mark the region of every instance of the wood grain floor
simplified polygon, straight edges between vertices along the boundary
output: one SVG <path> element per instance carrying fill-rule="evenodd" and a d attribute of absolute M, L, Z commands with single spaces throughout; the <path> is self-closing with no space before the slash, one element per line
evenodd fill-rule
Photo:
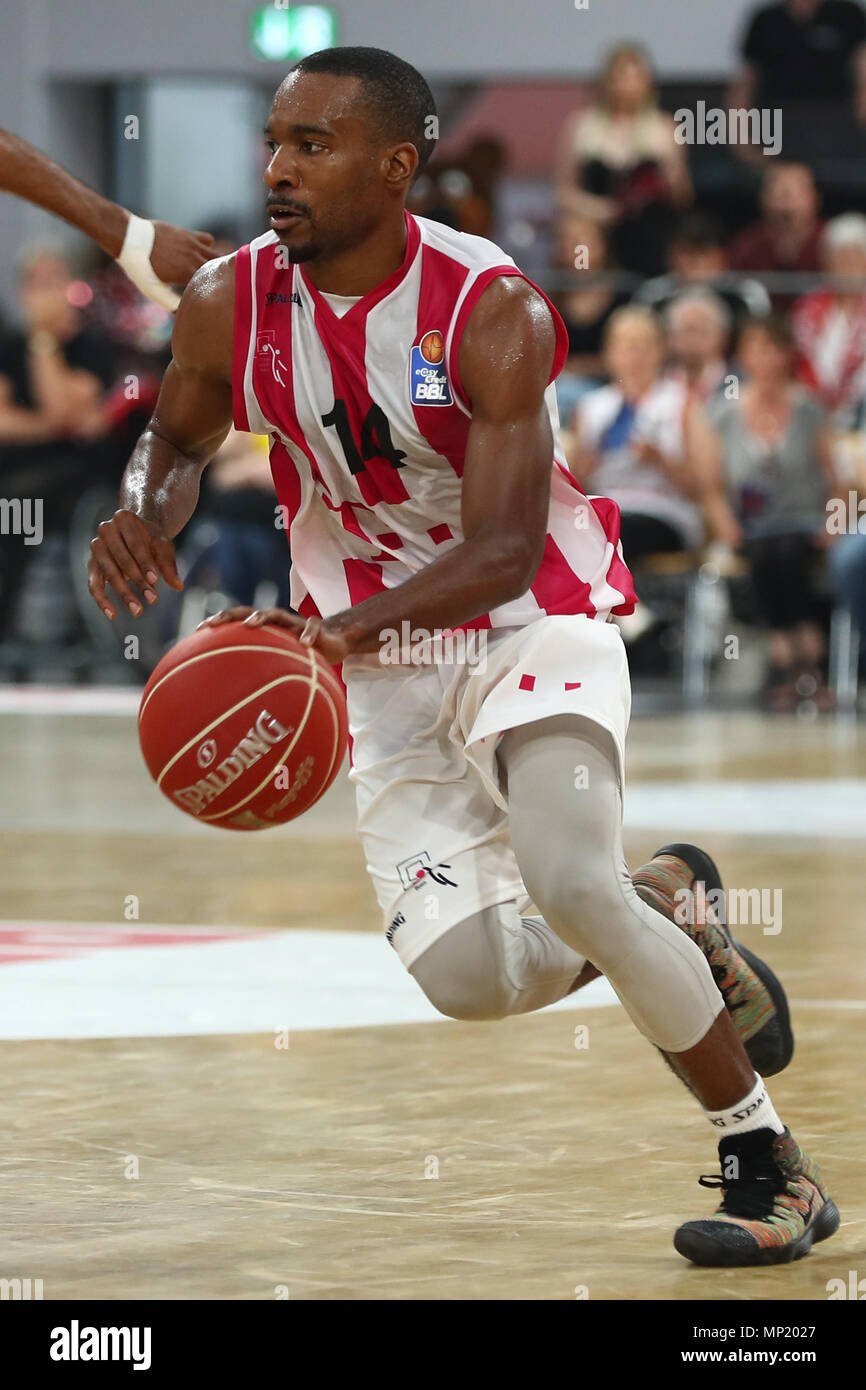
<path fill-rule="evenodd" d="M 0 1163 L 4 1213 L 0 1276 L 43 1278 L 46 1298 L 130 1299 L 599 1299 L 825 1299 L 828 1279 L 866 1274 L 866 1128 L 863 1123 L 862 1079 L 866 1037 L 866 875 L 860 841 L 817 833 L 786 840 L 768 822 L 765 833 L 702 835 L 730 883 L 783 889 L 785 923 L 776 936 L 750 925 L 748 943 L 772 960 L 793 999 L 798 1048 L 790 1069 L 771 1084 L 777 1109 L 823 1165 L 844 1220 L 840 1234 L 794 1266 L 762 1271 L 697 1271 L 675 1254 L 670 1240 L 677 1223 L 710 1212 L 714 1199 L 695 1179 L 716 1169 L 712 1134 L 691 1101 L 618 1008 L 542 1014 L 491 1024 L 423 1023 L 293 1033 L 288 1049 L 264 1035 L 28 1040 L 0 1043 Z M 3 865 L 0 917 L 20 921 L 121 922 L 128 894 L 139 898 L 141 922 L 378 931 L 376 910 L 352 827 L 351 795 L 344 781 L 298 825 L 257 837 L 201 832 L 164 806 L 141 766 L 129 718 L 0 715 Z M 643 720 L 633 724 L 628 762 L 634 785 L 683 781 L 682 821 L 663 828 L 636 828 L 626 842 L 635 866 L 668 837 L 690 838 L 690 784 L 709 778 L 753 783 L 756 798 L 767 779 L 812 780 L 833 784 L 866 776 L 866 742 L 850 724 L 774 722 L 743 716 Z M 575 1024 L 587 1026 L 589 1047 L 574 1048 Z"/>

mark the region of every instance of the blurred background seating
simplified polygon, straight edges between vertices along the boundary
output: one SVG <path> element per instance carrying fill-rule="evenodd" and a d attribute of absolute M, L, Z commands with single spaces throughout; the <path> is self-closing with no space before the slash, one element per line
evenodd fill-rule
<path fill-rule="evenodd" d="M 551 295 L 567 326 L 570 352 L 556 392 L 569 464 L 586 489 L 611 495 L 623 509 L 622 543 L 644 601 L 625 631 L 637 686 L 662 697 L 757 701 L 816 714 L 852 699 L 866 605 L 866 389 L 866 11 L 861 3 L 788 0 L 758 7 L 745 0 L 692 23 L 717 26 L 719 61 L 691 72 L 688 54 L 708 51 L 707 35 L 680 31 L 673 9 L 658 34 L 632 6 L 633 34 L 616 33 L 610 17 L 576 10 L 568 43 L 544 66 L 546 0 L 536 18 L 514 8 L 497 62 L 482 49 L 435 43 L 426 29 L 394 45 L 431 78 L 440 111 L 440 147 L 411 195 L 412 212 L 497 241 Z M 33 209 L 12 209 L 0 198 L 0 491 L 6 507 L 40 499 L 42 543 L 12 533 L 0 535 L 0 677 L 138 683 L 175 636 L 225 601 L 287 603 L 290 563 L 262 440 L 233 434 L 206 475 L 200 510 L 177 544 L 187 592 L 164 597 L 140 625 L 137 654 L 92 611 L 82 578 L 90 531 L 113 502 L 128 453 L 151 413 L 170 350 L 171 316 L 149 303 L 87 243 Z M 222 52 L 217 34 L 179 48 L 178 62 L 195 67 L 196 82 L 163 73 L 141 37 L 140 78 L 116 77 L 109 36 L 87 38 L 84 20 L 62 44 L 59 35 L 44 60 L 13 44 L 0 64 L 8 83 L 3 122 L 42 145 L 128 206 L 215 232 L 223 255 L 262 230 L 260 125 L 291 55 Z M 680 142 L 677 112 L 754 106 L 782 113 L 780 153 L 730 143 Z M 382 42 L 356 16 L 336 11 L 337 42 Z M 25 78 L 42 80 L 28 106 L 32 130 L 10 99 Z M 719 653 L 725 633 L 740 637 L 752 660 L 727 664 Z M 129 113 L 138 113 L 149 138 L 128 140 Z M 827 501 L 845 506 L 845 525 L 828 525 Z"/>

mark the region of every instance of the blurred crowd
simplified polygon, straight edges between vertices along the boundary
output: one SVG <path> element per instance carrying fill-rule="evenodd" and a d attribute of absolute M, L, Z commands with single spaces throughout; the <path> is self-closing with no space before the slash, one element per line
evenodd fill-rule
<path fill-rule="evenodd" d="M 638 44 L 621 43 L 608 55 L 592 98 L 568 117 L 559 137 L 553 184 L 550 293 L 568 328 L 569 358 L 556 387 L 567 461 L 586 491 L 612 497 L 622 509 L 622 547 L 642 592 L 646 575 L 662 568 L 695 575 L 708 555 L 731 580 L 734 618 L 763 635 L 763 701 L 771 709 L 830 709 L 835 698 L 827 683 L 827 636 L 833 612 L 851 616 L 850 631 L 866 633 L 866 501 L 866 364 L 866 215 L 866 178 L 858 172 L 852 193 L 838 176 L 840 152 L 860 151 L 866 119 L 866 13 L 859 3 L 783 0 L 754 11 L 742 39 L 743 64 L 724 96 L 724 105 L 779 110 L 784 153 L 773 157 L 746 143 L 730 147 L 734 186 L 755 189 L 753 217 L 744 224 L 727 224 L 718 200 L 698 198 L 692 172 L 694 150 L 678 137 L 675 114 L 663 109 L 650 63 Z M 422 190 L 427 206 L 466 230 L 497 234 L 496 184 L 476 189 L 467 160 L 431 172 Z M 663 617 L 646 605 L 623 628 L 635 672 L 659 669 L 659 653 L 674 650 Z M 822 213 L 829 194 L 838 206 L 831 217 Z"/>
<path fill-rule="evenodd" d="M 0 495 L 11 505 L 17 499 L 41 499 L 40 546 L 26 535 L 4 534 L 0 548 L 0 656 L 12 650 L 8 665 L 13 673 L 26 670 L 27 643 L 35 634 L 66 647 L 78 646 L 93 630 L 89 605 L 70 602 L 69 581 L 84 564 L 80 550 L 99 517 L 112 514 L 126 461 L 155 407 L 161 378 L 170 358 L 172 314 L 143 298 L 111 260 L 79 279 L 59 244 L 30 245 L 18 260 L 16 315 L 0 325 Z M 289 561 L 285 533 L 275 527 L 276 504 L 265 439 L 232 432 L 205 474 L 197 519 L 177 541 L 186 583 L 194 590 L 248 605 L 264 590 L 265 602 L 289 605 Z M 229 228 L 216 227 L 215 256 L 235 250 L 240 240 Z M 49 585 L 53 599 L 37 610 L 28 600 L 28 582 L 32 590 Z M 178 612 L 167 603 L 169 627 L 160 634 L 163 645 L 175 637 Z M 147 644 L 149 662 L 159 651 Z M 49 573 L 38 582 L 40 566 Z"/>
<path fill-rule="evenodd" d="M 560 130 L 547 203 L 548 268 L 526 267 L 548 291 L 568 328 L 569 358 L 556 387 L 567 463 L 586 490 L 614 498 L 621 508 L 623 553 L 638 577 L 676 556 L 683 574 L 697 571 L 709 553 L 722 572 L 735 576 L 736 617 L 763 635 L 764 701 L 773 709 L 791 709 L 807 694 L 815 709 L 833 707 L 827 680 L 827 631 L 833 612 L 851 614 L 855 631 L 866 633 L 866 506 L 857 510 L 866 490 L 866 222 L 856 194 L 825 216 L 837 154 L 858 150 L 866 122 L 866 10 L 852 0 L 782 0 L 755 9 L 742 39 L 742 65 L 726 95 L 733 106 L 781 109 L 785 144 L 777 157 L 743 144 L 730 151 L 745 200 L 755 190 L 751 219 L 730 225 L 718 201 L 695 195 L 694 150 L 680 142 L 674 113 L 664 109 L 649 61 L 638 44 L 622 43 L 608 56 L 589 100 L 584 100 Z M 17 314 L 0 327 L 0 494 L 44 498 L 46 532 L 64 533 L 99 492 L 114 495 L 131 445 L 150 414 L 168 354 L 171 316 L 140 297 L 112 263 L 80 279 L 55 247 L 31 247 L 19 262 Z M 233 434 L 208 472 L 199 516 L 210 523 L 204 539 L 186 552 L 187 574 L 202 587 L 246 604 L 268 583 L 271 601 L 288 605 L 288 558 L 262 441 Z M 412 190 L 412 211 L 502 243 L 524 263 L 501 212 L 509 184 L 507 143 L 493 135 L 474 138 L 458 153 L 435 158 Z M 0 643 L 24 634 L 20 598 L 34 551 L 4 535 L 0 568 Z M 648 605 L 624 631 L 636 673 L 662 643 L 665 622 Z M 216 253 L 233 250 L 240 239 L 226 226 Z"/>

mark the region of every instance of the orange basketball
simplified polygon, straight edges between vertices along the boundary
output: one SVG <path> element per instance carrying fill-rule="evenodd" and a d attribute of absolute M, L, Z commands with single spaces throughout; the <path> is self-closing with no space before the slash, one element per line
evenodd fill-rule
<path fill-rule="evenodd" d="M 441 333 L 436 330 L 431 330 L 421 339 L 420 346 L 422 356 L 432 364 L 440 363 L 444 355 L 444 343 Z"/>
<path fill-rule="evenodd" d="M 173 804 L 202 822 L 236 830 L 257 830 L 292 820 L 313 805 L 331 785 L 342 763 L 349 735 L 344 691 L 332 667 L 288 630 L 269 625 L 251 628 L 240 622 L 204 627 L 177 643 L 158 664 L 144 689 L 139 714 L 139 736 L 144 759 L 158 787 Z"/>

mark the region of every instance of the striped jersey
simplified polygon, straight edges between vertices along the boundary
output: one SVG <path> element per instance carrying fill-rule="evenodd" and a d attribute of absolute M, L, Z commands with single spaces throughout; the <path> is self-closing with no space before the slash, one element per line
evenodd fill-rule
<path fill-rule="evenodd" d="M 472 412 L 457 369 L 462 333 L 478 297 L 497 275 L 523 275 L 512 259 L 491 242 L 406 213 L 406 251 L 399 269 L 340 315 L 298 265 L 289 265 L 275 232 L 268 232 L 237 252 L 233 368 L 233 418 L 237 430 L 270 435 L 272 472 L 292 559 L 292 606 L 303 615 L 329 616 L 401 583 L 461 541 L 461 482 Z M 549 518 L 542 562 L 527 592 L 462 626 L 519 627 L 548 614 L 581 614 L 600 619 L 632 611 L 635 595 L 619 542 L 619 509 L 609 498 L 587 498 L 567 468 L 560 441 L 554 382 L 568 352 L 565 327 L 551 304 L 558 339 L 546 399 L 553 433 Z"/>

